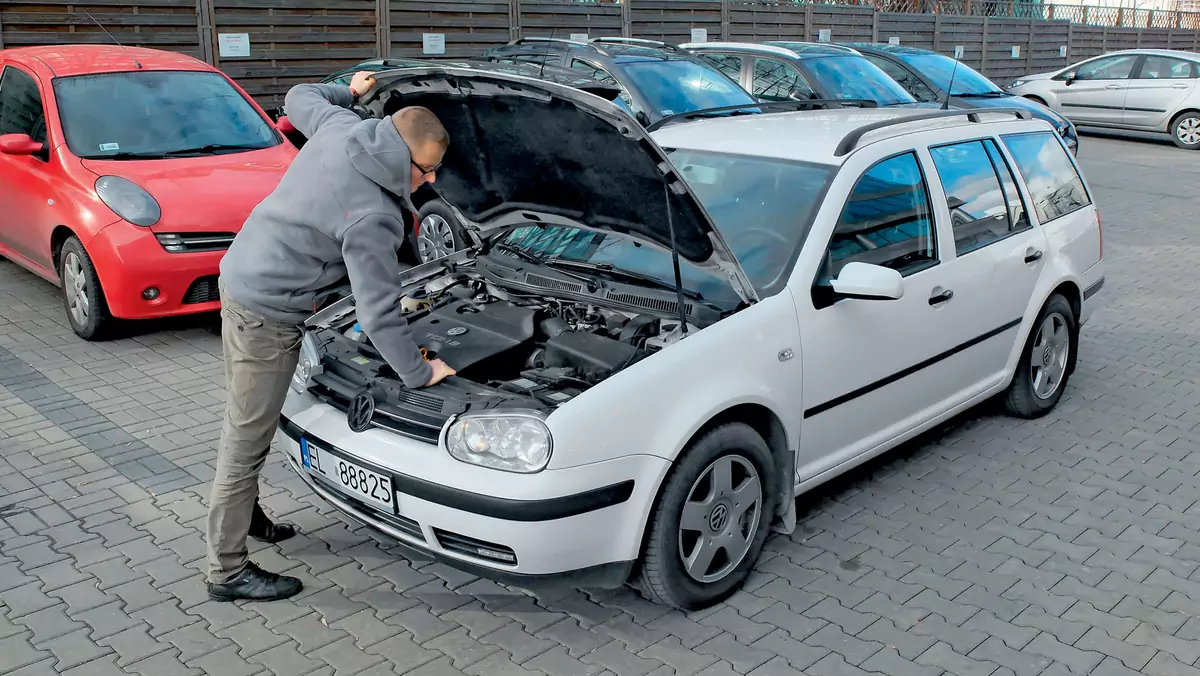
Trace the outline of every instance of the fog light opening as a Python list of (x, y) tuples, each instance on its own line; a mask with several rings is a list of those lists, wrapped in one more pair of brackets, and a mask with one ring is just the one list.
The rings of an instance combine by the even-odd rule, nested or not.
[(148, 301), (152, 301), (158, 298), (160, 294), (159, 288), (154, 287), (149, 287), (142, 292), (143, 298)]

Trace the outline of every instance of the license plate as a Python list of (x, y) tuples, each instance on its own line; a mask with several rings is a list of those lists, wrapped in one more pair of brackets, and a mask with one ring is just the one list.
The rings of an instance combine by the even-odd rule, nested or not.
[(377, 473), (329, 452), (310, 442), (306, 439), (301, 439), (302, 463), (309, 472), (324, 479), (340, 490), (373, 506), (389, 513), (394, 513), (394, 494), (389, 477)]

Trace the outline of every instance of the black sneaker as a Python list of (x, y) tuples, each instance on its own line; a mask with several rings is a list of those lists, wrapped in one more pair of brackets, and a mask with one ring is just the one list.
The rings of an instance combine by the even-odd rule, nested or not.
[(241, 600), (269, 601), (286, 599), (301, 591), (302, 583), (298, 578), (280, 575), (262, 570), (252, 562), (248, 562), (246, 568), (234, 578), (223, 584), (207, 583), (209, 599), (219, 602), (227, 602)]
[(258, 541), (271, 544), (279, 543), (293, 537), (298, 529), (291, 523), (273, 523), (256, 500), (253, 509), (248, 535)]

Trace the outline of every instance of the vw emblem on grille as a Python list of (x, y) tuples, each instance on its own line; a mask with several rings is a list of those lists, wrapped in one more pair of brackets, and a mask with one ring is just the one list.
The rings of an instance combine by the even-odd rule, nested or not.
[(459, 336), (464, 334), (468, 332), (468, 329), (465, 327), (453, 327), (447, 330), (447, 335), (452, 336)]
[(364, 392), (353, 397), (347, 412), (348, 424), (351, 430), (356, 433), (360, 433), (370, 428), (375, 410), (375, 401), (370, 393)]

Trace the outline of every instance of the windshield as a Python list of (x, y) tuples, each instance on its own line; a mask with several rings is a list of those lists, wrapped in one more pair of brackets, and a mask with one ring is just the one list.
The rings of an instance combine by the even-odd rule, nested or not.
[(929, 80), (944, 93), (947, 89), (953, 72), (953, 87), (952, 96), (963, 96), (993, 94), (1003, 94), (1002, 90), (987, 78), (967, 65), (952, 58), (939, 54), (900, 55), (902, 60)]
[(280, 143), (275, 131), (241, 93), (219, 73), (180, 71), (139, 71), (57, 78), (53, 82), (67, 144), (76, 157), (91, 158), (137, 159), (139, 155), (150, 158), (173, 154), (202, 154), (266, 148)]
[(628, 77), (648, 102), (654, 113), (665, 116), (703, 109), (757, 103), (756, 99), (714, 67), (701, 62), (678, 59), (629, 62), (621, 64)]
[(828, 91), (833, 98), (875, 100), (880, 106), (915, 103), (915, 99), (898, 83), (866, 58), (859, 56), (830, 56), (826, 57), (806, 59), (805, 64), (822, 91)]
[[(668, 155), (707, 211), (761, 297), (772, 295), (782, 288), (835, 170), (832, 166), (677, 149)], [(591, 232), (568, 227), (524, 227), (506, 235), (504, 242), (540, 257), (604, 265), (656, 279), (673, 289), (674, 275), (670, 253), (616, 234)], [(733, 307), (739, 300), (727, 279), (680, 259), (684, 287), (723, 307)]]

